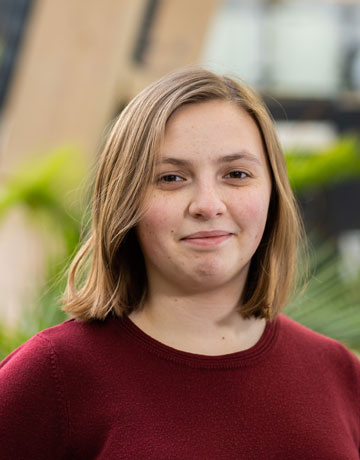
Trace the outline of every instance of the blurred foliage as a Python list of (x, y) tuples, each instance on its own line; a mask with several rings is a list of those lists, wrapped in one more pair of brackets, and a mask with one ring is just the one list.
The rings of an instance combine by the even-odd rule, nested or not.
[[(0, 192), (0, 224), (10, 211), (19, 207), (25, 210), (32, 225), (56, 240), (62, 248), (59, 254), (49, 256), (46, 279), (41, 287), (34, 308), (26, 308), (15, 329), (9, 331), (0, 321), (0, 359), (40, 330), (49, 327), (66, 319), (65, 315), (59, 308), (59, 300), (66, 284), (66, 270), (79, 244), (82, 227), (86, 232), (86, 224), (81, 223), (83, 218), (87, 219), (88, 196), (80, 197), (88, 185), (84, 179), (89, 171), (78, 152), (70, 148), (63, 148), (39, 159), (33, 159), (16, 172), (9, 180), (4, 183)], [(285, 313), (312, 329), (342, 341), (350, 348), (360, 350), (360, 300), (359, 277), (345, 277), (341, 259), (336, 254), (336, 246), (334, 242), (321, 243), (313, 242), (315, 248), (311, 253), (310, 261), (311, 277), (303, 294), (294, 298)], [(301, 193), (307, 189), (326, 186), (360, 176), (359, 142), (354, 138), (344, 138), (325, 151), (319, 152), (297, 151), (287, 153), (286, 157), (290, 179), (296, 193)]]
[(295, 320), (311, 329), (338, 340), (342, 342), (351, 349), (360, 351), (360, 271), (356, 269), (350, 272), (338, 253), (335, 240), (319, 241), (315, 238), (311, 245), (309, 260), (309, 279), (303, 291), (296, 294), (284, 313)]
[[(336, 241), (318, 241), (313, 234), (313, 243), (310, 235), (310, 243), (314, 249), (310, 253), (310, 278), (303, 295), (297, 295), (286, 310), (286, 314), (301, 323), (312, 329), (341, 341), (349, 347), (360, 351), (360, 272), (351, 274), (346, 271), (344, 264), (338, 253)], [(328, 188), (334, 185), (360, 178), (360, 140), (352, 135), (340, 139), (328, 148), (319, 151), (301, 150), (287, 151), (286, 160), (290, 180), (293, 190), (299, 195), (310, 190), (321, 188)]]
[(16, 171), (14, 175), (4, 182), (0, 190), (0, 223), (13, 210), (20, 208), (25, 212), (31, 225), (36, 228), (43, 238), (45, 246), (49, 239), (55, 241), (57, 248), (56, 255), (49, 249), (46, 264), (46, 275), (43, 285), (39, 287), (39, 291), (34, 308), (24, 308), (24, 312), (15, 329), (8, 329), (5, 324), (0, 324), (0, 359), (40, 330), (59, 323), (67, 318), (59, 307), (59, 300), (64, 290), (66, 283), (66, 270), (79, 244), (82, 221), (86, 215), (87, 198), (85, 203), (81, 203), (81, 197), (84, 190), (81, 185), (87, 172), (84, 160), (77, 149), (68, 147), (59, 149), (41, 158), (33, 158)]
[(328, 148), (319, 151), (303, 150), (291, 150), (286, 153), (286, 162), (290, 180), (293, 190), (297, 194), (309, 189), (329, 186), (356, 178), (360, 178), (360, 142), (358, 138), (354, 137), (345, 137), (340, 139)]
[(0, 222), (10, 210), (20, 206), (26, 210), (30, 222), (38, 226), (43, 225), (43, 228), (49, 228), (53, 232), (58, 233), (66, 244), (68, 252), (73, 250), (79, 239), (79, 222), (81, 218), (81, 211), (77, 196), (71, 191), (78, 186), (85, 174), (85, 169), (79, 154), (75, 149), (65, 148), (55, 151), (42, 158), (34, 158), (21, 167), (12, 177), (5, 181), (0, 191)]

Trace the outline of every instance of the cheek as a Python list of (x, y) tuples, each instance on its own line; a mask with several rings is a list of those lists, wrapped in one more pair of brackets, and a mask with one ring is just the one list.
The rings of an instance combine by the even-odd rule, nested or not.
[(156, 234), (163, 229), (166, 224), (168, 220), (167, 212), (161, 204), (156, 204), (156, 203), (150, 207), (147, 211), (143, 218), (138, 225), (138, 232), (141, 237), (151, 236)]
[(151, 257), (159, 253), (162, 248), (165, 238), (164, 238), (169, 231), (170, 217), (163, 205), (158, 204), (153, 204), (148, 210), (136, 228), (136, 231), (139, 242), (145, 256)]
[(241, 220), (240, 224), (252, 231), (253, 236), (256, 241), (260, 242), (266, 224), (269, 205), (270, 198), (268, 193), (262, 192), (258, 192), (251, 195), (243, 202), (239, 210), (239, 215), (241, 216)]

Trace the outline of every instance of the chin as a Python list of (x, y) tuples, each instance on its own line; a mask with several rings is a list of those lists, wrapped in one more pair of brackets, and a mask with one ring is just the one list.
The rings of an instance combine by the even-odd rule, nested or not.
[(240, 277), (240, 273), (232, 274), (223, 270), (216, 269), (213, 267), (202, 267), (197, 269), (195, 273), (191, 276), (192, 284), (208, 290), (212, 290), (227, 284), (235, 279), (235, 278)]

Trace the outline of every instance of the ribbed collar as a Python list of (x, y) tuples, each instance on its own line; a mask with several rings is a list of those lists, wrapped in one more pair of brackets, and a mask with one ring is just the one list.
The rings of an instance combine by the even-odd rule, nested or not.
[(153, 338), (143, 331), (126, 316), (118, 320), (122, 328), (146, 350), (157, 355), (158, 357), (172, 361), (182, 365), (198, 368), (219, 369), (225, 369), (252, 365), (266, 356), (273, 347), (277, 339), (280, 319), (279, 317), (273, 321), (266, 324), (263, 334), (256, 344), (249, 349), (223, 355), (211, 356), (181, 351), (164, 344)]

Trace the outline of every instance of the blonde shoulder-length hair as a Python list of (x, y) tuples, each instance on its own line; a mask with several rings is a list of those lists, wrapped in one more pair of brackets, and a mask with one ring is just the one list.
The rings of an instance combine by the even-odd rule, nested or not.
[(136, 96), (121, 113), (114, 125), (103, 150), (95, 183), (92, 206), (92, 225), (88, 239), (79, 251), (70, 267), (63, 309), (70, 315), (84, 320), (103, 319), (109, 314), (121, 316), (142, 307), (147, 293), (147, 279), (143, 257), (134, 229), (145, 211), (142, 206), (147, 189), (154, 179), (157, 153), (165, 132), (167, 121), (174, 111), (186, 104), (218, 100), (227, 101), (246, 111), (256, 123), (261, 134), (272, 177), (272, 193), (265, 231), (260, 244), (252, 260), (243, 295), (239, 302), (239, 310), (243, 317), (255, 316), (273, 319), (287, 302), (293, 283), (298, 243), (302, 240), (302, 228), (295, 200), (288, 179), (284, 156), (276, 136), (272, 120), (264, 104), (256, 93), (246, 85), (225, 76), (221, 76), (200, 68), (191, 68), (172, 73), (151, 84)]

